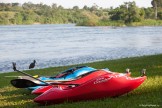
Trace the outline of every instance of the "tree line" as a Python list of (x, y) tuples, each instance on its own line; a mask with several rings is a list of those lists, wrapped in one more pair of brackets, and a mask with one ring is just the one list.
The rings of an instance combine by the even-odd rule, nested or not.
[(74, 6), (74, 7), (70, 9), (66, 9), (62, 6), (54, 3), (50, 6), (42, 3), (36, 4), (34, 4), (30, 2), (22, 4), (16, 3), (0, 3), (0, 25), (5, 24), (3, 25), (10, 24), (57, 24), (64, 23), (62, 24), (69, 23), (74, 23), (78, 25), (85, 25), (89, 26), (102, 25), (111, 25), (115, 23), (120, 23), (128, 25), (135, 22), (141, 22), (148, 19), (155, 20), (162, 20), (162, 0), (153, 0), (151, 1), (152, 7), (144, 8), (139, 8), (136, 4), (135, 2), (126, 2), (119, 6), (120, 7), (112, 8), (114, 7), (108, 8), (104, 8), (100, 7), (95, 4), (93, 6), (89, 7), (85, 5), (82, 9), (78, 9), (80, 8), (78, 6)]

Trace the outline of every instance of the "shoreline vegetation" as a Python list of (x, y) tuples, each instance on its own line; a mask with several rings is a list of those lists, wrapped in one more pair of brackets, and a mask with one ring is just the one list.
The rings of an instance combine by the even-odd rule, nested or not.
[[(93, 67), (98, 69), (107, 68), (114, 72), (125, 72), (125, 68), (130, 68), (131, 74), (132, 77), (136, 77), (141, 75), (140, 71), (144, 68), (146, 69), (147, 80), (138, 88), (135, 90), (125, 95), (113, 98), (110, 98), (100, 99), (92, 101), (70, 102), (66, 102), (62, 104), (46, 106), (46, 107), (51, 108), (55, 107), (60, 108), (94, 108), (94, 106), (99, 108), (103, 107), (120, 108), (127, 108), (129, 107), (134, 108), (138, 108), (142, 105), (143, 106), (152, 105), (161, 106), (162, 104), (162, 91), (161, 93), (162, 87), (162, 70), (162, 54), (157, 54), (159, 55), (154, 55), (137, 57), (125, 58), (113, 60), (103, 61), (90, 63), (82, 64), (79, 65), (85, 65)], [(18, 108), (41, 107), (45, 107), (40, 105), (33, 102), (33, 100), (36, 96), (37, 95), (32, 95), (30, 90), (25, 89), (21, 89), (15, 88), (10, 84), (10, 80), (15, 78), (11, 77), (5, 77), (8, 76), (15, 76), (22, 75), (22, 74), (15, 72), (11, 72), (7, 73), (1, 73), (0, 76), (0, 107), (6, 108), (11, 107)], [(73, 66), (51, 67), (52, 68), (38, 69), (26, 71), (27, 73), (32, 75), (49, 76), (54, 75), (66, 69), (74, 66), (73, 64)]]
[(133, 26), (162, 26), (162, 20), (155, 20), (151, 19), (148, 19), (144, 20), (140, 22), (134, 22), (127, 24), (126, 24), (122, 21), (105, 21), (107, 22), (103, 21), (91, 22), (92, 21), (81, 23), (75, 25), (80, 26), (109, 26), (118, 27)]
[(102, 8), (95, 4), (90, 7), (86, 6), (86, 5), (82, 8), (77, 7), (79, 6), (74, 6), (74, 7), (70, 9), (66, 9), (60, 5), (58, 5), (54, 3), (50, 6), (42, 3), (36, 4), (31, 3), (33, 2), (28, 2), (23, 4), (15, 3), (0, 3), (0, 25), (6, 25), (37, 24), (65, 24), (72, 23), (77, 25), (75, 26), (162, 26), (162, 0), (153, 0), (149, 3), (152, 4), (152, 7), (144, 8), (143, 7), (139, 8), (134, 1), (132, 2), (125, 2), (121, 5), (119, 7), (113, 8), (114, 7), (106, 8)]

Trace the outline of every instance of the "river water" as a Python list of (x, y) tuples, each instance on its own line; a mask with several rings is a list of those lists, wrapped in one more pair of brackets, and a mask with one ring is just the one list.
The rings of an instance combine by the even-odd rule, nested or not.
[(12, 71), (12, 62), (16, 62), (19, 70), (28, 69), (29, 64), (35, 59), (37, 62), (36, 67), (37, 69), (41, 68), (57, 66), (61, 66), (75, 64), (90, 62), (103, 60), (107, 60), (120, 58), (140, 56), (145, 55), (149, 55), (162, 53), (162, 26), (156, 27), (84, 27), (76, 26), (73, 24), (62, 24), (56, 25), (20, 25), (0, 26), (0, 72), (7, 72)]

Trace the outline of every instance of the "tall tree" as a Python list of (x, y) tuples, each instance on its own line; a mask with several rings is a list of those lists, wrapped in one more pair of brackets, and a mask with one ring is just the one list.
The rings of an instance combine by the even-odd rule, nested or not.
[(52, 9), (57, 9), (57, 4), (53, 3), (52, 5)]
[(126, 23), (139, 22), (143, 16), (144, 14), (143, 12), (145, 11), (142, 11), (137, 7), (135, 2), (125, 2), (124, 4), (119, 7), (116, 8), (111, 10), (109, 13), (111, 15), (110, 18), (110, 19), (115, 20), (121, 20), (125, 22)]
[(157, 19), (157, 0), (154, 0), (150, 3), (152, 4), (155, 11), (155, 19)]
[(158, 8), (162, 8), (162, 0), (152, 0), (151, 3), (154, 9), (155, 13), (155, 19), (157, 19), (158, 12)]
[(74, 10), (79, 10), (79, 7), (78, 6), (74, 6), (73, 9)]
[(96, 11), (98, 9), (98, 5), (94, 3), (92, 7), (90, 9), (91, 12)]
[(84, 10), (88, 10), (89, 9), (87, 5), (86, 4), (83, 8)]

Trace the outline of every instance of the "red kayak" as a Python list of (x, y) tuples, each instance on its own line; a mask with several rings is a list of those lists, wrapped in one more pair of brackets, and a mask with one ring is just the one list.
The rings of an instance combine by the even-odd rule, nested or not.
[[(131, 72), (128, 72), (124, 74), (122, 73), (113, 72), (109, 71), (103, 69), (103, 70), (98, 71), (98, 69), (96, 72), (92, 72), (91, 74), (86, 76), (86, 75), (83, 77), (78, 78), (74, 80), (69, 81), (63, 84), (75, 83), (80, 84), (81, 84), (86, 82), (91, 79), (98, 77), (97, 76), (109, 73), (115, 75), (121, 75), (122, 77), (122, 75), (126, 76), (130, 76), (131, 74)], [(32, 94), (38, 94), (38, 95), (43, 93), (51, 88), (56, 87), (60, 87), (58, 88), (63, 87), (65, 87), (65, 85), (61, 86), (60, 84), (59, 86), (55, 85), (51, 86), (53, 85), (48, 85), (50, 86), (43, 86), (40, 88), (36, 89), (32, 91)]]
[(42, 104), (56, 104), (61, 103), (67, 101), (72, 101), (91, 100), (98, 99), (102, 98), (109, 97), (119, 96), (129, 92), (136, 88), (142, 84), (146, 78), (146, 76), (136, 77), (138, 78), (132, 78), (128, 76), (122, 74), (110, 72), (106, 72), (103, 70), (100, 70), (93, 72), (77, 80), (69, 82), (67, 82), (65, 83), (70, 85), (60, 85), (56, 87), (51, 88), (39, 96), (34, 99), (35, 102)]

